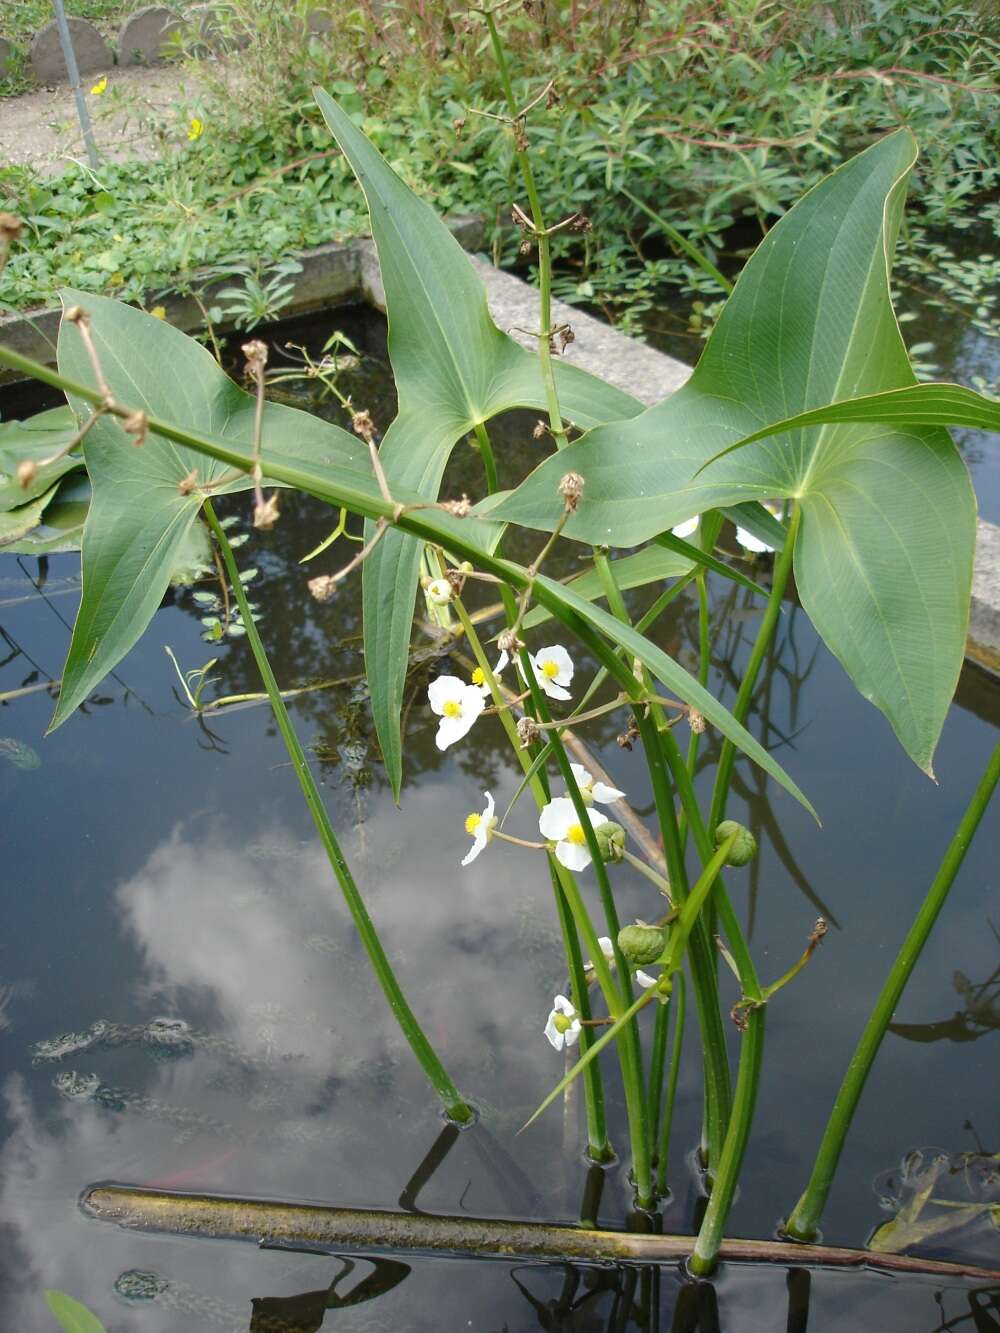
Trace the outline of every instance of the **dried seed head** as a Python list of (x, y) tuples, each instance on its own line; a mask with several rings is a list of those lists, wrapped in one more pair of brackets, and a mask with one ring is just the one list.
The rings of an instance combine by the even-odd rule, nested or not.
[(466, 122), (466, 118), (461, 116), (453, 119), (452, 124), (456, 135), (460, 137), (464, 129)]
[(616, 742), (620, 748), (631, 751), (633, 747), (632, 740), (627, 734), (620, 734), (616, 736)]
[(530, 237), (525, 237), (521, 242), (518, 248), (519, 255), (525, 256), (530, 255), (534, 247), (534, 240)]
[(38, 470), (37, 464), (32, 460), (25, 459), (18, 463), (16, 471), (17, 480), (22, 489), (27, 489), (34, 480), (37, 474)]
[(553, 83), (548, 89), (546, 97), (546, 105), (547, 109), (551, 109), (559, 103), (560, 98)]
[(250, 376), (255, 376), (263, 372), (268, 360), (268, 347), (262, 340), (255, 339), (243, 344), (241, 349), (244, 355), (246, 373)]
[(179, 493), (183, 496), (190, 494), (196, 487), (198, 483), (198, 475), (196, 467), (191, 470), (179, 483), (178, 486)]
[(458, 518), (463, 518), (467, 517), (471, 510), (471, 503), (467, 495), (463, 494), (460, 499), (450, 500), (442, 502), (440, 507), (447, 512)]
[(514, 630), (510, 629), (506, 629), (499, 634), (497, 640), (497, 645), (501, 652), (507, 653), (509, 657), (514, 657), (525, 645)]
[(707, 725), (704, 715), (696, 709), (690, 708), (688, 716), (688, 720), (691, 732), (697, 735), (699, 735), (705, 732)]
[(89, 324), (89, 316), (85, 310), (79, 305), (74, 305), (66, 308), (64, 316), (68, 322), (76, 324)]
[(255, 529), (267, 531), (274, 527), (279, 518), (279, 492), (275, 491), (268, 499), (255, 503), (253, 518), (253, 525)]
[(352, 428), (356, 434), (370, 444), (374, 442), (376, 431), (375, 425), (369, 413), (365, 408), (354, 413), (352, 417)]
[(517, 733), (520, 740), (522, 749), (527, 749), (539, 740), (541, 734), (535, 719), (529, 716), (524, 716), (518, 722), (516, 726)]
[(324, 603), (331, 600), (336, 590), (337, 581), (332, 575), (321, 575), (309, 580), (307, 586), (312, 597), (319, 602)]
[(514, 137), (516, 150), (519, 152), (526, 152), (529, 146), (529, 142), (522, 122), (518, 122), (514, 128)]
[(558, 485), (558, 493), (563, 497), (566, 510), (571, 513), (575, 512), (583, 492), (585, 483), (584, 479), (580, 474), (571, 471), (563, 475)]
[(558, 331), (560, 342), (560, 351), (564, 352), (566, 347), (575, 341), (575, 334), (570, 325), (564, 325)]
[(148, 417), (144, 410), (138, 410), (122, 418), (122, 427), (125, 432), (133, 436), (133, 445), (138, 448), (145, 442), (148, 431)]
[(745, 1033), (749, 1025), (749, 1018), (746, 1007), (737, 1003), (732, 1008), (730, 1012), (731, 1019), (737, 1029), (741, 1033)]
[(544, 438), (548, 429), (547, 423), (539, 418), (534, 427), (532, 433), (532, 439), (539, 440)]
[(593, 225), (591, 219), (586, 215), (582, 213), (578, 213), (570, 225), (571, 231), (584, 233), (592, 231)]

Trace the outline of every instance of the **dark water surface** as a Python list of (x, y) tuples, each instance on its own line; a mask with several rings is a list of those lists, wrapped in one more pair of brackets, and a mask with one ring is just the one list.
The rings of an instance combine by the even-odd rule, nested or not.
[[(85, 1186), (100, 1179), (359, 1206), (396, 1207), (443, 1128), (433, 1100), (387, 1011), (319, 846), (268, 709), (252, 703), (195, 720), (179, 698), (167, 644), (186, 670), (219, 656), (207, 698), (259, 689), (246, 641), (204, 644), (192, 590), (176, 590), (117, 673), (65, 727), (43, 740), (53, 702), (43, 691), (0, 707), (0, 755), (4, 880), (0, 950), (0, 1329), (31, 1333), (53, 1328), (40, 1292), (57, 1286), (91, 1305), (113, 1331), (316, 1329), (332, 1282), (334, 1304), (372, 1273), (373, 1300), (326, 1311), (323, 1329), (520, 1329), (931, 1330), (1000, 1328), (996, 1294), (933, 1282), (727, 1267), (714, 1287), (684, 1286), (679, 1272), (401, 1257), (407, 1268), (216, 1242), (135, 1235), (83, 1218), (75, 1203)], [(329, 512), (304, 497), (289, 497), (280, 524), (236, 552), (242, 566), (257, 565), (263, 634), (282, 685), (335, 677), (345, 684), (300, 696), (290, 705), (348, 856), (412, 1004), (481, 1116), (420, 1188), (419, 1207), (429, 1211), (575, 1221), (585, 1183), (581, 1104), (554, 1109), (520, 1138), (514, 1134), (564, 1069), (541, 1033), (553, 995), (565, 986), (549, 885), (532, 854), (495, 842), (466, 870), (463, 819), (489, 789), (503, 811), (519, 780), (498, 722), (488, 719), (442, 756), (425, 694), (431, 673), (466, 670), (458, 658), (430, 662), (410, 677), (406, 716), (407, 784), (398, 810), (385, 784), (359, 676), (359, 583), (325, 607), (310, 600), (305, 577), (337, 568), (356, 550), (342, 543), (305, 570), (296, 561), (333, 527)], [(811, 966), (771, 1004), (760, 1106), (729, 1234), (767, 1238), (800, 1192), (837, 1084), (874, 997), (997, 736), (1000, 687), (968, 669), (937, 752), (937, 787), (907, 761), (882, 717), (857, 696), (798, 608), (789, 603), (751, 722), (821, 812), (823, 828), (742, 760), (729, 813), (757, 829), (762, 855), (730, 881), (764, 981), (782, 974), (799, 954), (820, 911), (832, 928)], [(954, 1200), (968, 1187), (962, 1153), (1000, 1151), (1000, 915), (994, 806), (902, 1003), (858, 1114), (823, 1226), (827, 1241), (861, 1246), (905, 1191), (898, 1178), (902, 1158), (930, 1144), (955, 1158)], [(0, 692), (60, 676), (79, 588), (76, 556), (0, 564)], [(700, 1127), (700, 1081), (693, 1019), (682, 1073), (664, 1230), (691, 1231), (700, 1195), (687, 1161)], [(729, 702), (759, 620), (760, 606), (718, 586), (711, 690)], [(602, 718), (584, 733), (642, 817), (653, 807), (642, 758), (615, 745), (618, 720)], [(1000, 1231), (986, 1223), (932, 1241), (927, 1252), (1000, 1267)], [(658, 628), (659, 642), (693, 666), (697, 606), (683, 597)], [(383, 374), (366, 365), (351, 387), (384, 428), (391, 414)], [(526, 421), (514, 419), (499, 434), (508, 475), (524, 469), (534, 448)], [(605, 1173), (601, 1222), (621, 1226), (631, 1205), (621, 1165)], [(621, 916), (656, 913), (651, 886), (620, 866)], [(66, 1032), (79, 1034), (67, 1058), (33, 1064), (32, 1045)], [(461, 449), (454, 490), (480, 491), (478, 458)], [(623, 1107), (608, 1066), (613, 1141), (626, 1151)], [(530, 839), (537, 826), (525, 802), (507, 827)], [(295, 1298), (260, 1312), (251, 1326), (251, 1298)], [(573, 650), (581, 689), (591, 666)], [(541, 628), (534, 647), (562, 638)], [(245, 496), (230, 511), (249, 520)], [(98, 1019), (112, 1026), (82, 1039)]]

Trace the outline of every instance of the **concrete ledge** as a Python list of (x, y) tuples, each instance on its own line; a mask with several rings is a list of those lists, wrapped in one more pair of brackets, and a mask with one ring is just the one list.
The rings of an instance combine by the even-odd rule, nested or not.
[(976, 557), (973, 580), (967, 652), (967, 656), (992, 674), (1000, 677), (1000, 528), (980, 519), (978, 525)]

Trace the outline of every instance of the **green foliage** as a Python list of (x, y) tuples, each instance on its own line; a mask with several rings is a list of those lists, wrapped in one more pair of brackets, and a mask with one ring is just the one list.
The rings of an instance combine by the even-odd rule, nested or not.
[[(818, 22), (814, 6), (799, 0), (749, 8), (733, 0), (693, 8), (683, 0), (653, 0), (644, 6), (571, 6), (568, 0), (547, 0), (528, 15), (514, 7), (504, 16), (504, 36), (514, 53), (517, 99), (526, 104), (544, 79), (555, 77), (560, 102), (530, 126), (534, 168), (546, 216), (587, 213), (592, 233), (556, 236), (557, 296), (594, 306), (634, 332), (668, 286), (702, 309), (688, 329), (696, 338), (710, 327), (720, 290), (641, 210), (645, 202), (728, 271), (735, 271), (766, 227), (833, 164), (897, 125), (908, 125), (925, 148), (911, 188), (920, 213), (904, 239), (898, 275), (906, 290), (955, 306), (990, 331), (996, 330), (989, 261), (957, 258), (952, 240), (938, 234), (982, 220), (998, 234), (997, 210), (981, 207), (998, 185), (997, 21), (971, 2), (882, 3), (861, 23), (846, 4), (828, 7)], [(304, 36), (305, 3), (260, 7), (247, 0), (230, 0), (221, 19), (231, 38), (244, 41), (238, 86), (225, 66), (203, 61), (191, 67), (206, 132), (193, 145), (186, 141), (188, 109), (180, 105), (157, 131), (164, 157), (160, 162), (69, 169), (53, 181), (39, 181), (20, 168), (0, 172), (0, 190), (32, 229), (7, 266), (5, 299), (19, 307), (48, 302), (63, 283), (136, 301), (207, 264), (274, 263), (294, 250), (357, 234), (367, 225), (363, 203), (343, 160), (331, 153), (310, 89), (319, 82), (337, 97), (407, 183), (431, 197), (438, 211), (482, 211), (494, 222), (492, 247), (498, 262), (515, 264), (520, 237), (508, 224), (510, 202), (520, 193), (510, 139), (469, 107), (500, 110), (499, 88), (478, 25), (467, 22), (464, 5), (333, 5), (331, 33)]]
[[(584, 496), (566, 531), (581, 540), (635, 544), (698, 512), (747, 499), (785, 497), (800, 501), (804, 517), (794, 563), (799, 596), (818, 629), (863, 694), (885, 712), (910, 756), (927, 771), (963, 659), (975, 536), (975, 501), (966, 470), (944, 430), (908, 423), (927, 419), (897, 396), (893, 421), (870, 426), (854, 421), (772, 438), (715, 459), (725, 435), (749, 436), (765, 421), (774, 424), (818, 406), (904, 388), (914, 380), (889, 301), (888, 260), (901, 217), (905, 181), (915, 155), (911, 137), (897, 132), (839, 169), (803, 198), (770, 232), (746, 267), (692, 378), (677, 393), (633, 422), (599, 428), (538, 469), (494, 511), (507, 520), (550, 529), (560, 517), (553, 486), (569, 467), (586, 478)], [(931, 389), (950, 422), (965, 420), (955, 399), (968, 392), (975, 414), (997, 415), (971, 391)]]
[(45, 1295), (49, 1309), (65, 1333), (105, 1333), (104, 1325), (82, 1304), (64, 1293), (54, 1290), (46, 1290)]

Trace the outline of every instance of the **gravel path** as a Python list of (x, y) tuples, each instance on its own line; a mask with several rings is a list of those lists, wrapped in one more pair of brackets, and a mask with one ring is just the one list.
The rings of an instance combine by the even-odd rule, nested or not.
[[(198, 90), (188, 83), (187, 89), (177, 83), (181, 73), (171, 66), (114, 68), (108, 72), (108, 89), (98, 98), (88, 93), (98, 76), (90, 76), (83, 81), (100, 155), (116, 161), (132, 157), (149, 158), (157, 152), (154, 136), (142, 123), (151, 112), (160, 120), (174, 107), (180, 108), (195, 98)], [(0, 166), (30, 165), (47, 174), (56, 174), (69, 158), (85, 159), (86, 155), (72, 92), (66, 85), (0, 99)]]

